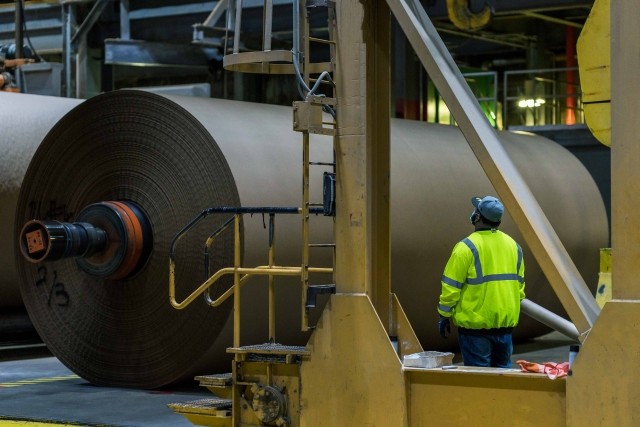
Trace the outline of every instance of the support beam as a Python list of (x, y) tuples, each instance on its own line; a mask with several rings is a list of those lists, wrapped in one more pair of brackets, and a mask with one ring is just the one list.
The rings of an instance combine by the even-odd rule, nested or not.
[(70, 40), (73, 45), (86, 36), (88, 32), (95, 24), (104, 10), (106, 6), (109, 2), (109, 0), (98, 0), (93, 6), (85, 19)]
[(130, 40), (130, 4), (129, 0), (120, 0), (120, 39), (125, 40)]
[(633, 23), (640, 15), (640, 8), (635, 0), (611, 0), (611, 50), (611, 120), (612, 172), (611, 177), (612, 199), (612, 278), (614, 299), (640, 299), (640, 286), (638, 286), (638, 261), (640, 254), (640, 217), (635, 214), (640, 204), (640, 171), (637, 164), (640, 147), (638, 140), (640, 125), (637, 119), (638, 104), (637, 91), (628, 89), (640, 87), (640, 58), (637, 54), (640, 34), (640, 27)]
[(390, 53), (390, 12), (385, 0), (375, 0), (371, 6), (365, 9), (367, 50), (367, 131), (368, 187), (369, 219), (367, 232), (369, 244), (367, 246), (367, 275), (371, 284), (371, 300), (386, 330), (390, 331), (391, 255), (390, 216)]
[(337, 293), (367, 293), (366, 282), (367, 214), (368, 192), (366, 170), (368, 160), (366, 154), (366, 142), (367, 122), (365, 101), (366, 97), (366, 48), (362, 27), (364, 23), (364, 9), (362, 4), (354, 1), (346, 1), (336, 3), (336, 18), (338, 23), (354, 23), (350, 25), (337, 25), (336, 38), (339, 47), (336, 51), (336, 69), (334, 75), (336, 86), (337, 133), (334, 144), (336, 159), (336, 205), (335, 238), (336, 247), (335, 276)]
[(23, 16), (22, 12), (23, 4), (22, 6), (23, 0), (16, 0), (15, 4), (15, 58), (18, 59), (23, 58), (23, 46), (24, 42), (23, 37)]

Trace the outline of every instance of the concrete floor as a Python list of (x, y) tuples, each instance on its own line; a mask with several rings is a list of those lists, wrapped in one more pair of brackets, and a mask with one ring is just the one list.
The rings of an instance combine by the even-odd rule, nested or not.
[[(149, 391), (95, 386), (78, 377), (54, 357), (41, 355), (34, 358), (25, 358), (18, 360), (7, 360), (0, 362), (0, 427), (4, 420), (43, 421), (89, 426), (112, 427), (129, 427), (166, 426), (170, 427), (193, 426), (185, 418), (172, 412), (167, 406), (168, 403), (182, 402), (210, 397), (211, 395), (206, 389), (198, 387), (194, 380), (193, 387), (170, 387), (165, 389)], [(539, 338), (515, 345), (513, 358), (514, 368), (518, 368), (514, 361), (521, 359), (540, 363), (550, 361), (559, 362), (568, 361), (570, 341), (556, 332)], [(454, 362), (459, 362), (459, 354), (456, 355)]]
[(3, 419), (17, 419), (35, 421), (51, 421), (81, 425), (106, 427), (111, 426), (143, 427), (150, 426), (194, 426), (190, 422), (167, 407), (167, 404), (205, 398), (211, 395), (206, 389), (200, 389), (194, 384), (194, 388), (177, 388), (149, 391), (95, 386), (76, 376), (54, 357), (42, 357), (42, 358), (0, 362), (0, 426)]

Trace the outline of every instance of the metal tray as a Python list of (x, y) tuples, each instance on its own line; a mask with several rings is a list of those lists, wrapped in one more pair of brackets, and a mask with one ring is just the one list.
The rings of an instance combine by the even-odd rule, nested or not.
[(404, 356), (403, 361), (403, 365), (406, 367), (433, 368), (441, 367), (447, 365), (451, 365), (453, 360), (454, 354), (449, 352), (425, 351)]

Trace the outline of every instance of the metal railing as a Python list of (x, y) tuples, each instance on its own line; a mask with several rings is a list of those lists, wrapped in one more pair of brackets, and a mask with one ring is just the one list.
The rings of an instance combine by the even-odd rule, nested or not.
[[(219, 207), (207, 209), (203, 211), (176, 234), (171, 244), (169, 268), (169, 294), (171, 306), (177, 309), (183, 309), (193, 302), (196, 298), (204, 293), (206, 303), (214, 307), (219, 306), (232, 295), (234, 296), (234, 328), (233, 347), (240, 347), (240, 329), (241, 309), (240, 288), (251, 278), (255, 276), (269, 276), (269, 339), (275, 339), (275, 293), (273, 276), (297, 276), (302, 277), (305, 272), (314, 273), (333, 274), (333, 268), (291, 266), (276, 266), (275, 259), (274, 218), (276, 214), (302, 214), (302, 209), (295, 207), (265, 207), (253, 208)], [(209, 277), (183, 300), (179, 302), (176, 298), (175, 257), (178, 242), (197, 224), (208, 215), (215, 213), (233, 213), (232, 217), (227, 220), (210, 235), (205, 244), (205, 268)], [(240, 229), (241, 219), (243, 214), (269, 214), (269, 265), (250, 268), (242, 267), (242, 242)], [(234, 228), (234, 266), (223, 268), (210, 276), (208, 258), (209, 250), (216, 238), (220, 236), (233, 222)], [(226, 275), (233, 275), (234, 280), (233, 285), (213, 301), (209, 295), (209, 289)], [(323, 213), (322, 208), (309, 208), (309, 213)]]
[(584, 118), (581, 97), (578, 69), (574, 68), (539, 69), (510, 71), (504, 72), (503, 93), (503, 129), (517, 127), (569, 125), (584, 124)]
[(479, 103), (481, 108), (494, 128), (498, 127), (498, 73), (494, 71), (488, 71), (486, 72), (471, 72), (463, 73), (463, 77), (468, 84)]

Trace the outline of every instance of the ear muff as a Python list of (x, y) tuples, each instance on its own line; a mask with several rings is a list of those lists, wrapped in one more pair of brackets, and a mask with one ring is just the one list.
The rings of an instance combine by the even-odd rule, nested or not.
[(469, 218), (470, 221), (472, 225), (475, 225), (480, 219), (481, 214), (480, 213), (478, 210), (474, 210), (471, 214)]

